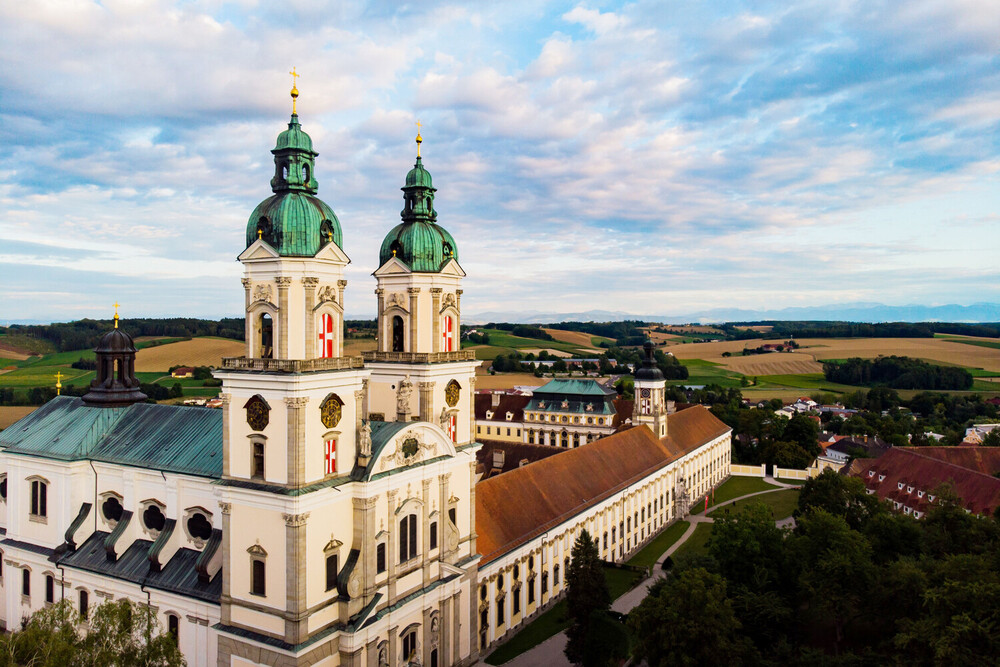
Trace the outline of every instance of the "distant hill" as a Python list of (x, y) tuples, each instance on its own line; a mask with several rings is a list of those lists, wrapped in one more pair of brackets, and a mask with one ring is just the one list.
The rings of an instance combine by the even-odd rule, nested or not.
[(492, 311), (465, 315), (464, 324), (480, 324), (490, 322), (510, 322), (536, 324), (571, 321), (620, 321), (628, 319), (670, 324), (759, 321), (765, 320), (802, 321), (895, 322), (1000, 322), (1000, 303), (978, 303), (967, 305), (950, 304), (941, 306), (925, 306), (919, 305), (889, 306), (882, 303), (856, 303), (832, 304), (823, 306), (795, 307), (772, 310), (753, 310), (722, 308), (677, 315), (636, 314), (616, 311), (595, 310), (569, 313), (550, 313), (535, 311), (513, 312)]

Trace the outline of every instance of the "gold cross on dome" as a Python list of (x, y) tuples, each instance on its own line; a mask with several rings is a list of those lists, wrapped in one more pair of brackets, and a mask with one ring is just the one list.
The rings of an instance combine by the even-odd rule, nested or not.
[(295, 66), (293, 70), (288, 73), (293, 77), (293, 86), (290, 92), (290, 94), (293, 100), (293, 107), (292, 114), (297, 115), (296, 105), (299, 92), (297, 88), (297, 78), (301, 76), (297, 74)]
[(57, 395), (61, 395), (61, 379), (62, 375), (61, 372), (57, 372), (56, 377), (56, 383)]
[(419, 119), (415, 122), (418, 128), (418, 133), (416, 137), (417, 149), (417, 157), (420, 158), (420, 149), (422, 141), (422, 137), (420, 131), (422, 124)]
[(115, 309), (114, 318), (114, 328), (118, 329), (118, 322), (119, 318), (118, 309), (121, 305), (116, 301), (113, 305)]
[(301, 76), (297, 74), (296, 69), (294, 66), (293, 69), (289, 74), (294, 77), (293, 78), (293, 87), (295, 87), (297, 83), (297, 78)]

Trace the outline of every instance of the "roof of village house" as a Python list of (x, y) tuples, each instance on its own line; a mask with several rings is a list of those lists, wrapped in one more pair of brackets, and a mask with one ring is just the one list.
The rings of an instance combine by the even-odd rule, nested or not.
[(609, 497), (691, 451), (730, 431), (729, 427), (700, 405), (668, 415), (668, 436), (659, 440), (645, 427), (632, 428), (573, 449), (566, 450), (537, 462), (482, 481), (476, 487), (476, 531), (478, 535), (478, 549), (483, 555), (482, 564), (491, 561)]
[(929, 457), (988, 475), (993, 475), (1000, 472), (1000, 447), (984, 447), (980, 446), (970, 447), (927, 446), (919, 448), (919, 453)]
[(89, 406), (79, 397), (58, 396), (0, 433), (0, 445), (6, 452), (63, 460), (90, 460), (213, 478), (222, 476), (222, 411), (203, 408), (147, 403), (137, 403), (118, 408)]
[[(972, 512), (990, 515), (1000, 504), (1000, 479), (963, 465), (967, 463), (978, 465), (974, 460), (963, 460), (965, 453), (971, 450), (940, 447), (893, 447), (879, 459), (862, 461), (868, 465), (853, 467), (850, 474), (860, 477), (868, 489), (873, 491), (881, 498), (921, 512), (926, 511), (930, 504), (928, 496), (941, 483), (950, 483), (960, 498), (962, 506)], [(953, 450), (954, 455), (939, 450)], [(992, 453), (986, 457), (1000, 456)], [(938, 450), (930, 453), (923, 450)], [(983, 450), (1000, 448), (979, 448)]]

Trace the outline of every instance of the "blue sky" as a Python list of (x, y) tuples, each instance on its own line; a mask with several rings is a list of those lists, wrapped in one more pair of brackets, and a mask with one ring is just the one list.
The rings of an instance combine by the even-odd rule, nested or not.
[(773, 308), (864, 301), (901, 304), (1000, 302), (1000, 2), (983, 0), (572, 3), (533, 1), (490, 3), (155, 0), (40, 0), (0, 6), (0, 319), (106, 317), (117, 299), (128, 316), (237, 316), (243, 299), (238, 262), (247, 216), (269, 192), (273, 141), (288, 120), (291, 67), (300, 72), (300, 120), (315, 142), (320, 196), (338, 212), (349, 257), (347, 312), (374, 315), (373, 278), (381, 238), (399, 219), (402, 179), (413, 162), (415, 121), (422, 120), (425, 164), (435, 177), (439, 222), (455, 235), (466, 272), (464, 312), (599, 309), (669, 315), (720, 307)]

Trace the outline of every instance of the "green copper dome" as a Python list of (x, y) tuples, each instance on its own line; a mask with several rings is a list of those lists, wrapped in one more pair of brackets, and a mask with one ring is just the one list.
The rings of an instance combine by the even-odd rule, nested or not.
[(436, 224), (437, 214), (433, 207), (434, 189), (430, 173), (423, 167), (422, 160), (418, 155), (415, 166), (407, 174), (403, 189), (405, 207), (401, 213), (402, 221), (387, 234), (380, 248), (379, 265), (383, 265), (395, 255), (414, 272), (439, 272), (449, 260), (458, 258), (457, 246), (452, 236), (442, 227)]
[(338, 218), (330, 207), (316, 196), (318, 184), (314, 176), (314, 164), (318, 153), (312, 150), (312, 140), (301, 128), (297, 115), (293, 113), (287, 129), (279, 134), (274, 150), (275, 173), (270, 185), (275, 194), (259, 204), (249, 218), (246, 230), (247, 247), (260, 237), (284, 256), (313, 256), (326, 244), (332, 242), (342, 247), (342, 232)]

